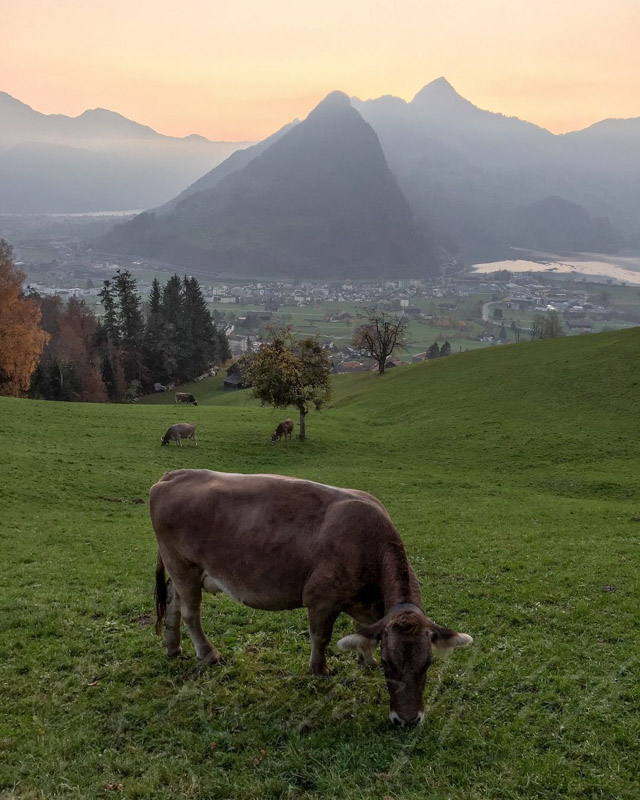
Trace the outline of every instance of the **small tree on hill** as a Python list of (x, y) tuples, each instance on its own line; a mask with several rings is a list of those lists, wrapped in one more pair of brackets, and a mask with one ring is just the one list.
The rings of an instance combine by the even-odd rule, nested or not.
[(550, 311), (546, 316), (543, 328), (543, 334), (542, 338), (554, 338), (563, 336), (564, 332), (560, 317), (557, 311)]
[(330, 389), (329, 378), (330, 360), (327, 353), (317, 340), (310, 338), (299, 341), (294, 340), (290, 329), (272, 332), (268, 341), (263, 344), (257, 352), (244, 356), (240, 361), (241, 369), (254, 386), (253, 392), (263, 405), (271, 405), (276, 408), (291, 406), (298, 408), (300, 422), (299, 439), (304, 440), (306, 436), (306, 416), (312, 404), (319, 411), (323, 404), (330, 399)]
[(427, 350), (427, 359), (431, 360), (440, 357), (440, 349), (438, 343), (434, 342)]
[(356, 330), (353, 340), (353, 345), (362, 355), (374, 359), (378, 364), (378, 372), (382, 375), (385, 371), (385, 364), (396, 348), (401, 349), (406, 346), (406, 335), (408, 323), (404, 315), (398, 316), (374, 309), (367, 309), (362, 316), (365, 322)]
[(451, 353), (451, 348), (450, 344), (447, 339), (441, 347), (440, 350), (439, 356), (442, 357), (446, 357), (450, 355)]
[(556, 311), (551, 311), (544, 315), (535, 315), (532, 321), (531, 334), (531, 339), (536, 339), (555, 338), (563, 336), (564, 332), (559, 315)]

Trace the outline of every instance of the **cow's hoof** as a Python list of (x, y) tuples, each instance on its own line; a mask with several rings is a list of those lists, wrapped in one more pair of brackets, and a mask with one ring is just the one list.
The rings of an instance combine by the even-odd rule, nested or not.
[(329, 670), (326, 665), (317, 669), (311, 668), (311, 673), (314, 678), (320, 678), (318, 679), (326, 678), (331, 676), (331, 672)]
[(217, 665), (223, 663), (224, 660), (221, 654), (217, 650), (213, 650), (202, 658), (203, 663), (210, 665)]
[(378, 664), (375, 658), (371, 658), (367, 660), (359, 660), (358, 665), (361, 669), (365, 670), (377, 668)]
[(183, 652), (182, 647), (178, 647), (177, 649), (171, 651), (167, 650), (167, 657), (172, 659), (173, 658), (177, 658), (182, 656)]

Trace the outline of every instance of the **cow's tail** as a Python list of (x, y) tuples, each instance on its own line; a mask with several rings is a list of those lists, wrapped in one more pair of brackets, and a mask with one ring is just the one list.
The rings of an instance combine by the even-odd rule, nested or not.
[(157, 636), (162, 634), (163, 621), (166, 614), (167, 600), (167, 584), (164, 564), (159, 549), (157, 555), (155, 592), (154, 594), (155, 598), (156, 620), (155, 629)]

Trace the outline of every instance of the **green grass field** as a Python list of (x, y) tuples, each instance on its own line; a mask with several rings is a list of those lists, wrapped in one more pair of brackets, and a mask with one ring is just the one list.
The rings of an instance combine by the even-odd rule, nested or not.
[[(637, 799), (640, 653), (639, 609), (640, 471), (638, 420), (640, 385), (640, 328), (622, 332), (544, 341), (478, 351), (388, 372), (338, 376), (330, 408), (308, 417), (308, 441), (270, 444), (269, 433), (287, 413), (257, 406), (247, 392), (224, 393), (211, 381), (195, 385), (202, 398), (198, 408), (167, 405), (165, 396), (148, 405), (109, 406), (0, 399), (0, 587), (0, 798), (122, 798), (323, 798), (475, 800), (546, 798)], [(227, 660), (224, 666), (208, 668), (196, 661), (189, 641), (182, 660), (167, 661), (152, 624), (155, 541), (148, 517), (147, 488), (167, 470), (183, 467), (288, 474), (371, 491), (386, 504), (404, 540), (423, 587), (425, 607), (434, 620), (472, 634), (475, 645), (432, 667), (427, 680), (425, 724), (418, 729), (395, 730), (387, 720), (388, 698), (380, 670), (362, 672), (348, 653), (329, 657), (333, 678), (315, 681), (307, 675), (309, 648), (305, 611), (271, 614), (244, 608), (223, 597), (204, 598), (204, 626)], [(160, 447), (160, 434), (177, 420), (198, 422), (200, 447)], [(340, 618), (333, 639), (350, 630), (349, 620)]]

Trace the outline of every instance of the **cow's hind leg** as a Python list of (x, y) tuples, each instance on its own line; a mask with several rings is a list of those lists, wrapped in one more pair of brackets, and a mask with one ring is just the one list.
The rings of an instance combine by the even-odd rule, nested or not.
[(334, 624), (338, 616), (339, 612), (334, 609), (318, 608), (314, 607), (309, 609), (309, 614), (310, 636), (312, 645), (310, 661), (310, 667), (311, 671), (314, 676), (325, 676), (329, 674), (326, 662), (325, 650), (330, 641)]
[(172, 580), (168, 578), (167, 585), (167, 602), (165, 620), (164, 626), (165, 630), (163, 641), (163, 645), (167, 650), (167, 656), (179, 656), (182, 652), (180, 630), (181, 619), (180, 610), (180, 599)]
[(173, 571), (172, 576), (176, 584), (180, 599), (180, 612), (194, 646), (198, 658), (208, 664), (217, 664), (222, 660), (222, 656), (209, 640), (202, 627), (201, 618), (201, 587), (202, 573), (200, 569), (194, 566), (188, 569), (182, 568), (178, 576)]

